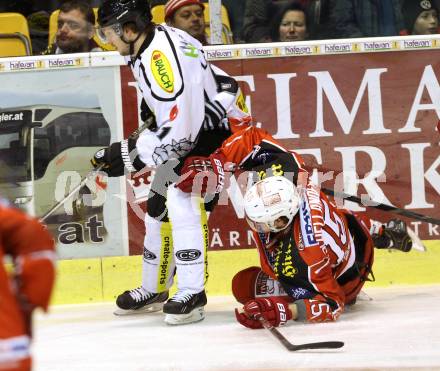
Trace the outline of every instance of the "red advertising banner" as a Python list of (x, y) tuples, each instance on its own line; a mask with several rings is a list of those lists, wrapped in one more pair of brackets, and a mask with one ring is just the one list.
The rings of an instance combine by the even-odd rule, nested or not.
[[(359, 197), (366, 195), (372, 200), (434, 217), (440, 219), (440, 156), (439, 145), (440, 135), (436, 127), (440, 117), (440, 50), (419, 50), (415, 51), (300, 56), (228, 60), (214, 63), (238, 79), (256, 124), (267, 130), (289, 148), (298, 150), (309, 165), (317, 165), (321, 174), (319, 178), (325, 188), (334, 188)], [(226, 206), (218, 206), (210, 216), (211, 249), (251, 248), (253, 243), (244, 220), (236, 217), (240, 215), (237, 199)], [(136, 96), (131, 74), (123, 66), (122, 81), (124, 125), (137, 121), (132, 106)], [(407, 219), (410, 226), (424, 239), (440, 239), (440, 226)], [(371, 216), (381, 220), (388, 220), (392, 214), (372, 210)], [(364, 206), (345, 201), (342, 205), (357, 211), (368, 210)], [(130, 254), (141, 254), (142, 239), (140, 245), (130, 244)]]

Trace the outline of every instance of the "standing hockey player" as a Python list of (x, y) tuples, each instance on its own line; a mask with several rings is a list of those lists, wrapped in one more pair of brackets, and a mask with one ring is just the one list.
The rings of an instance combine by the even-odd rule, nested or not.
[(187, 175), (178, 185), (183, 191), (190, 192), (195, 188), (200, 189), (207, 185), (207, 178), (218, 179), (214, 174), (205, 178), (206, 170), (215, 166), (214, 161), (230, 162), (240, 169), (255, 171), (261, 179), (248, 190), (244, 197), (244, 207), (246, 219), (253, 231), (260, 257), (261, 268), (252, 267), (240, 272), (234, 277), (232, 286), (234, 295), (239, 302), (245, 304), (242, 312), (236, 311), (237, 320), (246, 327), (262, 328), (258, 318), (262, 316), (276, 327), (290, 319), (313, 322), (334, 321), (343, 313), (344, 305), (353, 304), (364, 283), (370, 275), (373, 262), (373, 248), (391, 248), (407, 252), (411, 249), (412, 242), (406, 231), (405, 223), (394, 219), (384, 226), (377, 222), (370, 223), (368, 219), (357, 216), (347, 210), (337, 209), (318, 188), (309, 182), (300, 157), (285, 149), (263, 130), (254, 127), (250, 127), (235, 134), (224, 143), (221, 148), (208, 158), (187, 159), (181, 173)]
[[(206, 278), (208, 234), (204, 204), (200, 201), (200, 210), (195, 210), (190, 195), (171, 185), (178, 179), (182, 159), (190, 155), (208, 155), (230, 134), (228, 123), (223, 120), (230, 106), (237, 106), (237, 84), (225, 77), (216, 76), (204, 57), (201, 44), (185, 32), (167, 26), (151, 24), (151, 14), (146, 0), (106, 0), (98, 10), (99, 35), (107, 42), (111, 43), (126, 59), (133, 72), (143, 97), (141, 108), (145, 116), (153, 115), (157, 126), (141, 133), (137, 139), (129, 138), (97, 152), (92, 160), (94, 167), (104, 165), (104, 171), (110, 176), (122, 176), (126, 171), (133, 172), (146, 168), (155, 169), (155, 176), (147, 203), (147, 214), (145, 218), (146, 233), (144, 244), (142, 286), (125, 292), (117, 297), (118, 314), (141, 310), (146, 311), (162, 310), (166, 314), (165, 321), (169, 324), (181, 324), (199, 321), (204, 318), (204, 307), (207, 301), (204, 287)], [(175, 271), (178, 279), (178, 292), (165, 303)]]
[[(32, 314), (35, 308), (41, 308), (47, 310), (55, 276), (54, 262), (55, 258), (53, 239), (39, 221), (26, 215), (17, 209), (7, 206), (5, 202), (0, 200), (0, 262), (0, 323), (0, 370), (17, 371), (26, 371), (31, 369), (30, 345), (32, 334)], [(12, 274), (8, 274), (3, 263), (5, 255), (12, 259), (13, 267)]]

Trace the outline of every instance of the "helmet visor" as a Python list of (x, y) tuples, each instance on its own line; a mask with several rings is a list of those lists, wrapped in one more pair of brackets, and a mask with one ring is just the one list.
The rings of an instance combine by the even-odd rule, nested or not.
[(108, 43), (111, 38), (115, 36), (122, 37), (123, 33), (123, 28), (121, 24), (119, 23), (115, 23), (107, 26), (101, 27), (100, 26), (96, 28), (96, 33), (101, 42), (105, 44)]

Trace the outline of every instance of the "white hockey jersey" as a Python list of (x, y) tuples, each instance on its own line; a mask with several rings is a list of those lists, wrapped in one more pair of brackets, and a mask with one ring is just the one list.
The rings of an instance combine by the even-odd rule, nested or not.
[(217, 85), (212, 71), (204, 56), (201, 44), (185, 32), (164, 25), (156, 26), (153, 36), (146, 39), (135, 59), (126, 58), (128, 63), (132, 70), (141, 92), (149, 108), (155, 116), (158, 130), (154, 131), (144, 131), (140, 136), (136, 145), (139, 157), (148, 167), (155, 167), (171, 158), (182, 158), (194, 147), (204, 120), (205, 110), (205, 100), (213, 99), (217, 93)]

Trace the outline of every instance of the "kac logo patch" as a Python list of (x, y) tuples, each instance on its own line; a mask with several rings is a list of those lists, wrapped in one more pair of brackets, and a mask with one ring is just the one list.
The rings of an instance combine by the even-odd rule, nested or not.
[(170, 62), (167, 58), (161, 51), (156, 50), (152, 52), (151, 63), (151, 69), (154, 77), (159, 86), (166, 92), (171, 93), (174, 91), (174, 77)]

